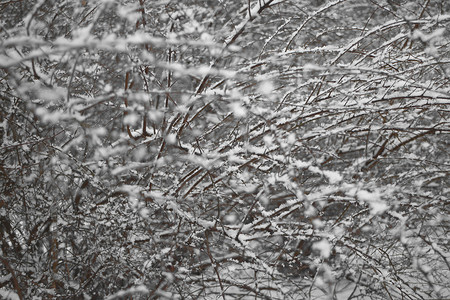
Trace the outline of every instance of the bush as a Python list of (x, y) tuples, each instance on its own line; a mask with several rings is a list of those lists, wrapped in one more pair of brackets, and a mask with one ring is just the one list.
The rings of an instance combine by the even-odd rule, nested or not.
[(448, 219), (449, 61), (450, 4), (445, 1), (386, 1), (377, 0), (293, 1), (262, 0), (244, 1), (100, 1), (40, 1), (8, 1), (1, 4), (0, 85), (1, 92), (0, 119), (0, 228), (1, 246), (0, 295), (7, 299), (55, 298), (60, 299), (211, 299), (215, 298), (296, 299), (432, 299), (449, 297)]

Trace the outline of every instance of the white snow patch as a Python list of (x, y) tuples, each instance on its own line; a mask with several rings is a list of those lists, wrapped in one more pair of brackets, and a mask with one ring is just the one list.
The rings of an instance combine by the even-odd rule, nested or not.
[(444, 34), (445, 30), (445, 28), (439, 28), (429, 34), (423, 33), (422, 31), (418, 30), (414, 30), (413, 35), (412, 37), (415, 39), (419, 39), (423, 41), (424, 42), (432, 41), (440, 37)]
[(166, 143), (170, 145), (172, 145), (176, 143), (176, 135), (174, 134), (168, 134), (165, 138)]
[(133, 156), (136, 161), (143, 161), (146, 156), (148, 155), (147, 150), (146, 148), (142, 147), (141, 147), (134, 152)]
[(381, 214), (385, 212), (389, 207), (384, 201), (371, 201), (373, 202), (369, 202), (369, 204), (371, 209), (370, 213), (373, 215)]
[(342, 181), (342, 177), (338, 172), (325, 170), (323, 173), (328, 179), (331, 184), (338, 183), (338, 182)]
[(322, 220), (318, 219), (313, 219), (312, 222), (314, 228), (319, 229), (324, 227), (324, 222), (323, 224)]
[(264, 95), (270, 95), (273, 93), (274, 89), (274, 87), (271, 81), (266, 80), (262, 82), (261, 82), (258, 88), (258, 92)]
[(105, 300), (122, 299), (123, 297), (130, 296), (137, 293), (145, 294), (149, 293), (149, 290), (144, 285), (140, 285), (138, 286), (132, 287), (128, 289), (120, 291), (116, 293), (105, 298)]
[(270, 136), (267, 135), (263, 137), (263, 140), (264, 142), (267, 147), (271, 147), (273, 144), (273, 138), (274, 137)]
[(365, 202), (369, 204), (371, 210), (370, 212), (372, 215), (381, 214), (385, 212), (389, 207), (381, 198), (381, 196), (379, 192), (370, 192), (363, 190), (361, 190), (356, 193), (356, 197), (361, 201)]
[(134, 125), (140, 120), (139, 115), (135, 114), (129, 114), (125, 116), (123, 121), (125, 125)]
[(363, 190), (361, 190), (356, 193), (357, 198), (362, 201), (367, 202), (376, 201), (380, 201), (380, 195), (377, 193), (373, 193)]
[(138, 5), (134, 4), (135, 5), (122, 6), (118, 6), (117, 8), (117, 12), (120, 17), (124, 19), (127, 19), (129, 22), (134, 23), (141, 17), (141, 15), (138, 9), (139, 9)]
[(235, 117), (239, 118), (243, 118), (246, 117), (247, 113), (247, 112), (246, 108), (242, 106), (240, 102), (232, 102), (234, 103), (230, 103), (229, 106), (233, 113)]
[(293, 145), (296, 141), (297, 139), (295, 134), (294, 133), (290, 133), (287, 138), (287, 143), (291, 145)]
[(236, 214), (229, 214), (225, 216), (224, 220), (229, 223), (234, 223), (237, 219), (237, 218)]
[(321, 257), (326, 258), (327, 258), (330, 256), (331, 252), (331, 245), (328, 240), (324, 239), (322, 239), (322, 240), (313, 244), (313, 249), (318, 251), (319, 252)]
[(11, 300), (20, 300), (19, 295), (14, 292), (6, 289), (0, 288), (0, 297), (1, 295), (2, 299)]
[(161, 122), (164, 116), (164, 113), (162, 111), (156, 110), (152, 110), (147, 113), (147, 114), (150, 120), (156, 123), (157, 123)]
[(149, 209), (144, 207), (145, 208), (141, 208), (139, 212), (140, 216), (143, 218), (148, 218), (150, 214), (150, 210)]
[(67, 92), (65, 88), (59, 87), (48, 88), (46, 87), (40, 87), (37, 91), (37, 98), (42, 99), (49, 101), (56, 101), (62, 99), (66, 96)]
[(197, 223), (206, 229), (214, 228), (216, 223), (217, 222), (211, 221), (209, 221), (199, 218), (197, 219)]

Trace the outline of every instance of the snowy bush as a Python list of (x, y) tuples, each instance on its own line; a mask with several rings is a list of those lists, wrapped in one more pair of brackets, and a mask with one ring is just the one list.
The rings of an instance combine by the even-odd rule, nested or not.
[(448, 234), (450, 59), (450, 3), (444, 0), (396, 1), (374, 0), (261, 0), (201, 1), (89, 0), (73, 1), (34, 0), (0, 2), (0, 266), (0, 296), (7, 299), (441, 299), (450, 297), (448, 282), (450, 271)]

